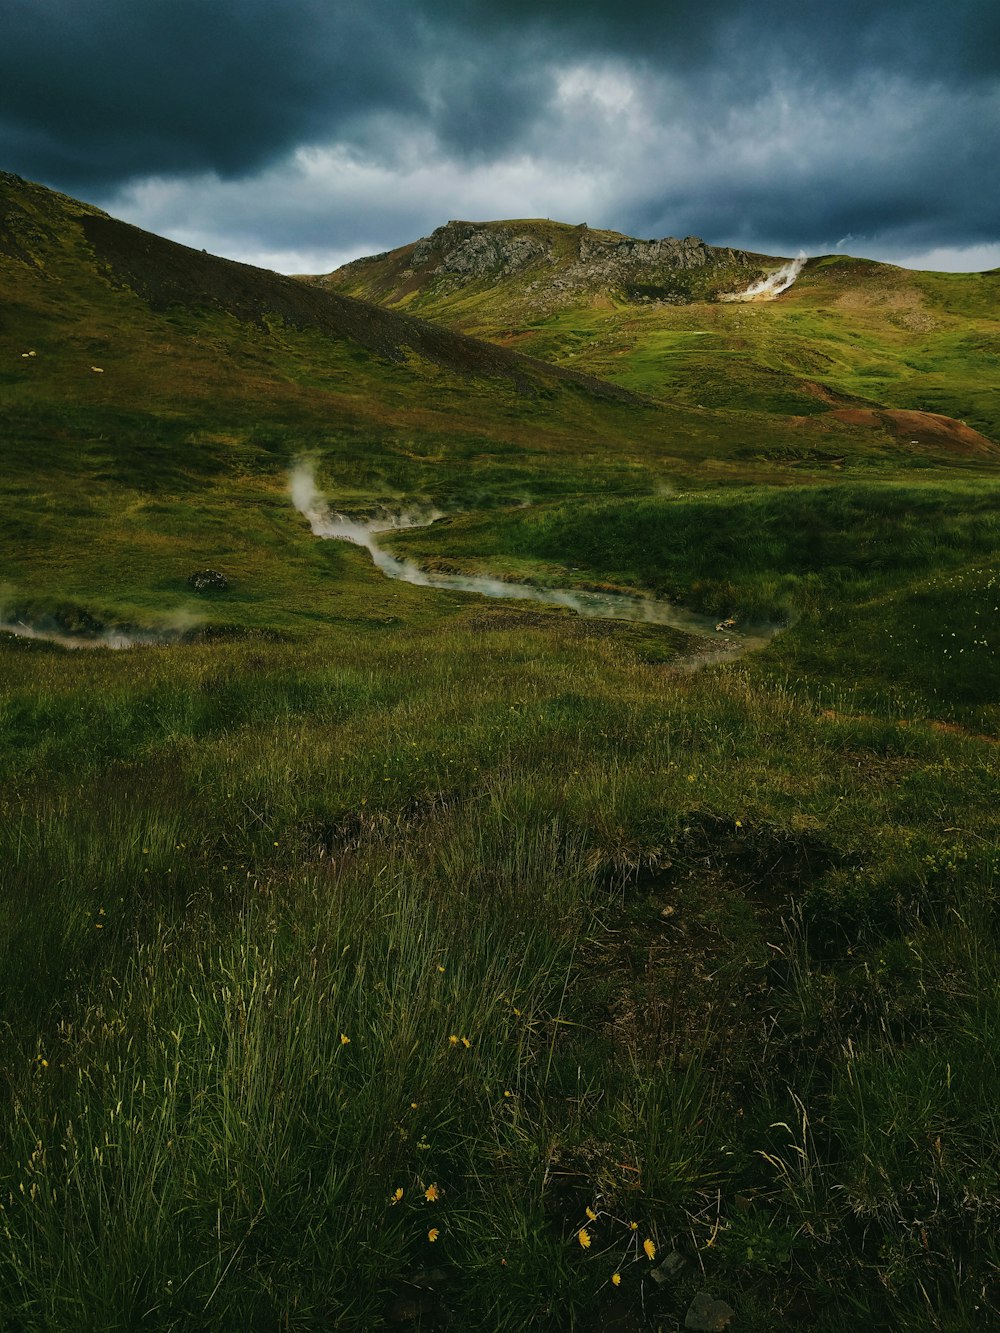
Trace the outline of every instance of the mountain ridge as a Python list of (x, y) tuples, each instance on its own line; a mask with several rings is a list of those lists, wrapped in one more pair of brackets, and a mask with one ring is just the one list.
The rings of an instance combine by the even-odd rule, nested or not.
[[(635, 304), (684, 304), (697, 299), (718, 300), (731, 294), (733, 279), (758, 280), (791, 262), (792, 256), (773, 255), (738, 247), (710, 245), (696, 235), (644, 239), (617, 231), (539, 218), (514, 218), (478, 221), (451, 219), (424, 236), (381, 252), (358, 257), (325, 274), (299, 274), (302, 280), (354, 290), (372, 284), (383, 302), (404, 302), (423, 286), (434, 284), (439, 291), (455, 290), (471, 279), (500, 281), (532, 271), (536, 290), (582, 291), (589, 285), (611, 291), (618, 282), (628, 297), (629, 278), (646, 271), (651, 278), (673, 276), (658, 295), (655, 282), (632, 282)], [(800, 257), (811, 266), (843, 261), (869, 270), (913, 274), (931, 272), (864, 257), (834, 252)], [(679, 273), (704, 271), (699, 283), (675, 281)], [(999, 277), (1000, 269), (989, 269), (968, 276)], [(550, 284), (545, 284), (546, 269), (553, 270)]]
[(383, 253), (354, 260), (328, 275), (303, 276), (324, 286), (344, 286), (353, 292), (373, 291), (373, 298), (388, 304), (404, 303), (427, 286), (438, 293), (457, 290), (470, 282), (530, 277), (529, 291), (537, 305), (544, 308), (569, 303), (577, 293), (588, 290), (614, 292), (636, 302), (682, 304), (696, 298), (713, 299), (740, 284), (747, 285), (764, 275), (770, 257), (728, 247), (712, 247), (696, 236), (644, 240), (613, 231), (538, 219), (514, 219), (485, 222), (452, 220), (435, 229), (430, 235)]

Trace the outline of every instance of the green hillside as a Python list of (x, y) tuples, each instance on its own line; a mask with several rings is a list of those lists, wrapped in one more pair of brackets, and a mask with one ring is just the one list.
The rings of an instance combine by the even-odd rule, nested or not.
[(423, 269), (411, 270), (413, 246), (368, 260), (360, 260), (321, 280), (331, 287), (421, 315), (567, 366), (584, 369), (636, 390), (690, 406), (815, 417), (837, 407), (909, 409), (951, 416), (993, 440), (1000, 438), (996, 390), (1000, 336), (1000, 271), (976, 274), (922, 273), (840, 255), (810, 260), (796, 282), (776, 300), (743, 304), (719, 301), (720, 294), (737, 291), (784, 261), (707, 247), (704, 265), (649, 273), (648, 292), (597, 262), (577, 266), (577, 279), (553, 287), (573, 259), (580, 230), (563, 225), (530, 221), (487, 224), (507, 237), (536, 236), (551, 241), (554, 257), (495, 280), (494, 273), (437, 273), (441, 256), (436, 251)]
[[(813, 262), (778, 301), (740, 306), (706, 299), (775, 265), (762, 256), (714, 255), (695, 240), (632, 255), (613, 234), (590, 238), (607, 273), (642, 262), (650, 282), (543, 310), (523, 281), (537, 253), (491, 249), (492, 275), (378, 304), (189, 250), (12, 176), (0, 176), (0, 937), (0, 1328), (18, 1333), (244, 1333), (248, 1330), (679, 1330), (699, 1293), (727, 1304), (741, 1333), (964, 1330), (1000, 1321), (998, 634), (1000, 532), (991, 275), (915, 275), (853, 261)], [(701, 634), (461, 592), (445, 574), (660, 598), (735, 626)], [(377, 539), (441, 587), (384, 578), (365, 548), (323, 538), (322, 498), (293, 507), (288, 473), (298, 465), (353, 519), (438, 510), (437, 521)], [(548, 223), (555, 278), (579, 257), (580, 231)], [(139, 641), (121, 652), (99, 646), (115, 629)]]

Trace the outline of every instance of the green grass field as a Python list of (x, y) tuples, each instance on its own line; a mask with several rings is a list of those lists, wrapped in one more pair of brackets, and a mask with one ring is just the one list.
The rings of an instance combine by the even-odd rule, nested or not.
[[(118, 652), (0, 637), (0, 1326), (21, 1333), (103, 1330), (680, 1329), (694, 1293), (707, 1289), (736, 1309), (739, 1330), (962, 1330), (1000, 1320), (998, 647), (1000, 518), (995, 459), (842, 424), (811, 454), (790, 406), (711, 409), (624, 398), (514, 362), (463, 370), (473, 352), (394, 325), (404, 357), (370, 348), (373, 324), (332, 331), (324, 307), (262, 323), (229, 311), (254, 285), (161, 303), (103, 266), (68, 205), (5, 179), (9, 201), (26, 212), (0, 256), (6, 301), (0, 335), (5, 453), (0, 600), (6, 613), (77, 629), (119, 625), (184, 632), (185, 640)], [(690, 636), (384, 580), (361, 549), (316, 539), (287, 496), (288, 468), (307, 457), (331, 500), (356, 514), (433, 502), (447, 518), (385, 542), (429, 567), (668, 596), (695, 610), (785, 626), (760, 653), (694, 671)], [(957, 403), (968, 385), (944, 358), (920, 372)], [(186, 576), (208, 566), (228, 575), (227, 590), (196, 594)], [(997, 408), (983, 382), (979, 430)]]

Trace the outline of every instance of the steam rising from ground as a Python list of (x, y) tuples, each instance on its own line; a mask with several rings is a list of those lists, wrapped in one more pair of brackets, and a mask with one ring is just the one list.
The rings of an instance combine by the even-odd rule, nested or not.
[[(564, 607), (590, 618), (615, 619), (670, 626), (692, 633), (712, 632), (717, 644), (715, 620), (657, 600), (613, 594), (546, 588), (481, 576), (427, 572), (411, 561), (400, 559), (382, 550), (374, 539), (377, 533), (430, 525), (441, 514), (410, 512), (395, 516), (362, 521), (331, 511), (321, 492), (317, 489), (311, 467), (302, 463), (291, 474), (289, 487), (295, 507), (306, 517), (314, 534), (322, 538), (347, 541), (365, 548), (377, 568), (387, 577), (423, 587), (471, 593), (504, 600), (524, 600)], [(742, 638), (742, 647), (756, 646), (756, 639)]]
[[(289, 489), (294, 507), (306, 517), (314, 534), (319, 538), (346, 541), (366, 550), (376, 568), (386, 577), (422, 587), (476, 594), (500, 600), (524, 600), (569, 609), (582, 616), (669, 626), (694, 634), (712, 634), (714, 651), (691, 660), (693, 666), (704, 665), (762, 645), (774, 633), (771, 626), (743, 627), (740, 633), (720, 639), (714, 631), (731, 628), (731, 620), (717, 626), (712, 619), (659, 600), (598, 592), (548, 588), (481, 576), (426, 571), (410, 560), (399, 558), (381, 549), (376, 540), (377, 534), (427, 526), (444, 515), (434, 509), (418, 509), (361, 520), (333, 511), (317, 486), (311, 466), (300, 463), (289, 476)], [(27, 639), (42, 640), (72, 649), (97, 648), (116, 650), (182, 641), (201, 618), (178, 609), (170, 626), (158, 631), (109, 626), (92, 633), (72, 633), (50, 617), (29, 622), (5, 612), (0, 603), (0, 632)], [(12, 590), (3, 586), (0, 595), (10, 596)]]
[(8, 634), (18, 638), (47, 642), (69, 649), (99, 649), (122, 650), (182, 642), (203, 622), (203, 616), (183, 608), (176, 609), (162, 629), (142, 629), (131, 627), (108, 625), (92, 630), (71, 631), (55, 617), (46, 615), (36, 618), (27, 619), (3, 606), (5, 602), (15, 591), (6, 585), (0, 592), (0, 634)]
[(745, 302), (769, 300), (774, 298), (793, 284), (807, 261), (807, 257), (804, 251), (799, 251), (797, 257), (749, 287), (744, 292), (721, 295), (719, 299), (724, 302)]
[(142, 646), (151, 646), (176, 641), (179, 637), (179, 632), (170, 631), (158, 634), (150, 632), (128, 632), (110, 627), (96, 634), (70, 634), (48, 619), (35, 624), (19, 620), (7, 620), (0, 618), (0, 633), (10, 634), (16, 637), (53, 643), (69, 649), (100, 649), (122, 650)]

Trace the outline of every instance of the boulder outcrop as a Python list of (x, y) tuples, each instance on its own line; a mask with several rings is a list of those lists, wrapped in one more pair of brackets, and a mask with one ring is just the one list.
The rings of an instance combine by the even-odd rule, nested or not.
[(760, 257), (729, 248), (711, 247), (697, 236), (640, 239), (614, 232), (537, 220), (482, 223), (452, 220), (418, 241), (399, 250), (354, 261), (322, 281), (331, 282), (362, 295), (390, 301), (454, 292), (476, 285), (504, 286), (508, 298), (520, 296), (543, 309), (570, 303), (581, 297), (606, 293), (631, 302), (682, 304), (694, 299), (715, 299), (722, 293), (743, 286), (761, 272)]

